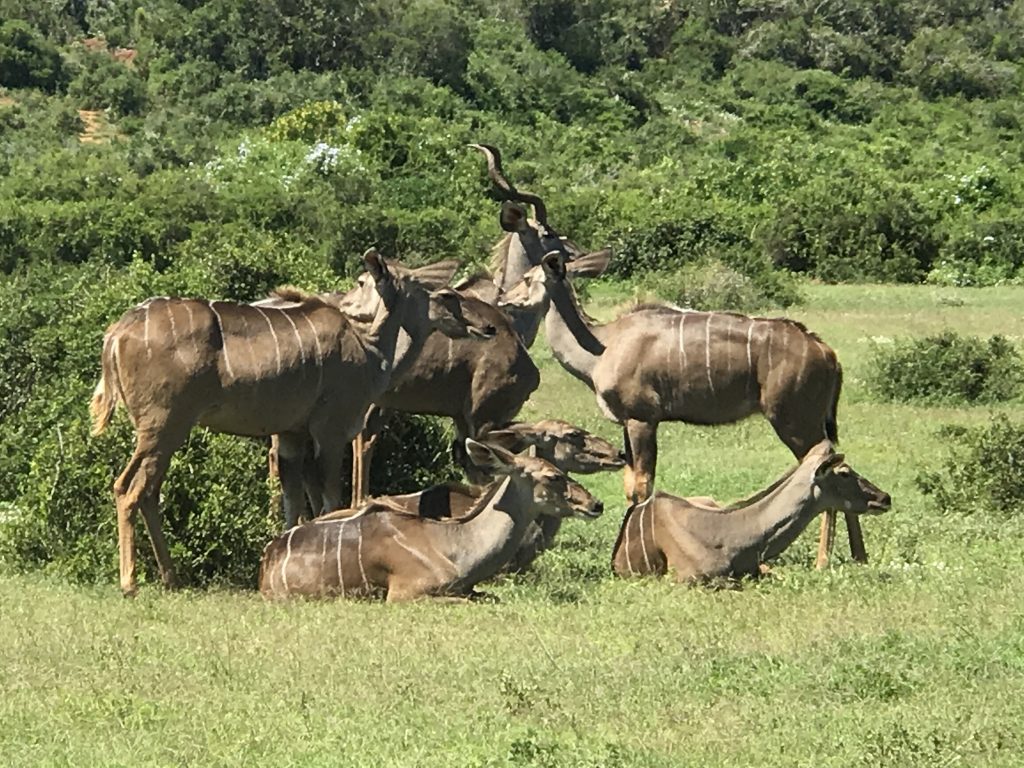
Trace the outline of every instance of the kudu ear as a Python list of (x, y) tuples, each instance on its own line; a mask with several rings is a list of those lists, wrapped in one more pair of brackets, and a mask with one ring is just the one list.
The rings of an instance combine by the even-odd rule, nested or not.
[(542, 265), (545, 272), (550, 275), (559, 280), (563, 280), (566, 276), (566, 263), (563, 254), (559, 251), (549, 251), (542, 259)]
[(824, 458), (815, 470), (815, 479), (817, 480), (823, 477), (845, 461), (845, 454), (837, 453), (832, 453)]
[(612, 252), (610, 248), (606, 248), (599, 251), (577, 257), (566, 264), (567, 271), (573, 277), (590, 278), (597, 277), (605, 272), (612, 258)]
[(381, 282), (390, 278), (391, 274), (387, 265), (383, 257), (375, 248), (369, 248), (362, 256), (366, 270), (369, 272), (376, 282)]
[(499, 220), (501, 228), (506, 232), (515, 233), (520, 231), (525, 228), (528, 218), (526, 210), (523, 206), (518, 203), (511, 201), (503, 201), (501, 205)]
[(445, 287), (450, 281), (459, 267), (459, 261), (450, 259), (410, 270), (406, 275), (427, 290), (435, 291)]
[(516, 452), (522, 445), (522, 441), (519, 434), (512, 430), (508, 429), (500, 429), (487, 432), (484, 436), (484, 438), (488, 444), (500, 447), (511, 452)]
[(471, 438), (466, 438), (466, 445), (467, 454), (474, 465), (492, 474), (507, 473), (514, 463), (515, 455), (496, 445), (476, 441)]

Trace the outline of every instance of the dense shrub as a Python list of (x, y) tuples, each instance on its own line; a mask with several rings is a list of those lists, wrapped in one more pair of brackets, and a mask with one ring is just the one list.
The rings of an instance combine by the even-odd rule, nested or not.
[(11, 19), (0, 25), (0, 86), (15, 88), (37, 87), (52, 92), (62, 84), (65, 76), (62, 58), (57, 48), (28, 23)]
[(988, 424), (974, 427), (948, 426), (940, 430), (939, 435), (943, 443), (949, 446), (949, 453), (939, 468), (923, 472), (917, 478), (918, 487), (930, 497), (940, 512), (953, 515), (980, 515), (1006, 519), (1019, 517), (1024, 505), (1024, 424), (1014, 422), (1004, 416), (992, 417)]
[(702, 260), (682, 267), (676, 271), (664, 273), (652, 273), (643, 277), (639, 282), (640, 290), (677, 305), (698, 310), (727, 310), (750, 312), (775, 307), (785, 307), (797, 302), (799, 297), (794, 281), (783, 272), (763, 272), (752, 278), (716, 260)]
[(1018, 396), (1024, 383), (1024, 364), (1019, 353), (1005, 337), (997, 334), (986, 340), (962, 336), (948, 330), (941, 334), (918, 339), (900, 340), (891, 345), (876, 345), (870, 367), (869, 386), (879, 397), (890, 400), (933, 404), (990, 403), (1008, 400)]
[(145, 105), (146, 97), (145, 83), (135, 69), (118, 62), (104, 52), (91, 52), (84, 55), (82, 69), (69, 85), (68, 89), (69, 95), (76, 99), (81, 107), (87, 109), (110, 109), (116, 115), (123, 116), (141, 113)]

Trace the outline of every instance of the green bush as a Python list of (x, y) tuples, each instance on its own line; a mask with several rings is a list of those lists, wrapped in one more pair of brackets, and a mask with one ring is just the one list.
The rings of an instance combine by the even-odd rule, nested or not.
[(685, 307), (700, 310), (727, 310), (743, 312), (752, 312), (769, 308), (789, 306), (799, 301), (799, 295), (793, 278), (782, 272), (763, 272), (752, 278), (717, 260), (711, 259), (688, 264), (675, 271), (648, 274), (637, 283), (641, 292), (652, 294), (658, 298)]
[(1004, 336), (995, 335), (986, 340), (962, 336), (948, 330), (941, 334), (918, 339), (899, 340), (890, 346), (876, 345), (870, 364), (868, 384), (878, 397), (888, 400), (929, 404), (969, 404), (1001, 402), (1018, 397), (1024, 382), (1024, 366), (1019, 353)]
[(37, 87), (50, 92), (56, 91), (64, 81), (65, 75), (63, 61), (57, 48), (34, 28), (24, 21), (13, 20), (4, 22), (0, 27), (0, 86), (15, 88)]
[(942, 442), (949, 446), (949, 453), (938, 469), (921, 472), (916, 481), (919, 488), (930, 497), (939, 511), (945, 514), (989, 516), (1006, 520), (1019, 518), (1024, 502), (1024, 424), (1013, 422), (1005, 416), (994, 416), (987, 425), (973, 427), (947, 426), (938, 431)]
[(110, 109), (115, 116), (134, 115), (142, 112), (146, 102), (146, 85), (136, 69), (116, 61), (104, 52), (91, 52), (84, 55), (82, 69), (69, 85), (68, 90), (69, 95), (77, 100), (81, 107), (87, 109)]

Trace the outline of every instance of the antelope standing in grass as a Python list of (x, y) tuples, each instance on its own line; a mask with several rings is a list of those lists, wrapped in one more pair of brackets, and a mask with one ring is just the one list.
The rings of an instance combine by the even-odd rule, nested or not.
[[(534, 308), (510, 306), (503, 311), (495, 310), (501, 291), (517, 283), (531, 266), (539, 264), (544, 254), (556, 249), (570, 258), (580, 250), (550, 227), (544, 202), (535, 194), (518, 190), (505, 178), (499, 151), (490, 145), (471, 144), (485, 156), (494, 195), (503, 201), (498, 222), (507, 234), (492, 250), (492, 277), (474, 276), (454, 286), (478, 314), (486, 317), (496, 330), (494, 338), (483, 345), (443, 336), (437, 333), (430, 336), (406, 373), (394, 377), (391, 387), (375, 402), (383, 408), (402, 412), (450, 417), (455, 425), (454, 455), (473, 482), (486, 481), (462, 453), (465, 437), (477, 437), (512, 420), (539, 384), (539, 372), (527, 353), (536, 336), (543, 313)], [(376, 436), (384, 421), (372, 414), (353, 444), (352, 505), (356, 506), (369, 492), (369, 469)], [(595, 277), (601, 272), (582, 268), (575, 273), (577, 277)], [(528, 205), (534, 208), (534, 218), (528, 217)]]
[[(621, 468), (625, 463), (621, 452), (604, 439), (561, 420), (549, 419), (534, 423), (513, 423), (502, 429), (488, 432), (480, 439), (491, 445), (500, 447), (512, 453), (531, 451), (534, 456), (549, 462), (562, 472), (589, 474)], [(409, 513), (436, 520), (465, 517), (486, 491), (485, 487), (446, 482), (415, 493), (374, 497), (372, 503), (401, 508)], [(542, 515), (529, 525), (516, 552), (508, 563), (508, 570), (523, 571), (544, 551), (550, 547), (561, 526), (562, 518)], [(338, 519), (350, 517), (358, 512), (362, 505), (329, 513), (320, 519)]]
[(420, 598), (447, 599), (471, 597), (474, 585), (494, 575), (513, 555), (529, 524), (539, 515), (596, 517), (603, 511), (601, 502), (545, 460), (518, 455), (468, 438), (466, 448), (471, 459), (502, 478), (493, 483), (465, 517), (449, 520), (433, 520), (410, 514), (400, 507), (371, 503), (351, 517), (325, 518), (293, 528), (267, 544), (261, 562), (259, 584), (264, 597), (308, 596), (359, 596), (385, 593), (389, 603)]
[[(842, 383), (842, 369), (833, 350), (799, 323), (787, 319), (749, 317), (727, 312), (697, 312), (665, 306), (642, 306), (604, 325), (594, 324), (580, 308), (568, 276), (574, 271), (611, 258), (607, 251), (588, 255), (567, 263), (559, 251), (547, 255), (504, 297), (507, 303), (544, 308), (546, 334), (554, 355), (566, 370), (591, 388), (604, 415), (623, 426), (627, 463), (624, 484), (627, 499), (636, 504), (652, 494), (657, 456), (657, 430), (660, 422), (671, 421), (710, 425), (732, 423), (760, 411), (798, 460), (823, 438), (837, 441), (836, 411)], [(852, 512), (846, 516), (853, 558), (866, 560), (859, 520)], [(824, 566), (831, 540), (828, 531), (835, 521), (824, 519), (817, 566)]]
[(448, 312), (454, 296), (451, 291), (430, 293), (446, 284), (457, 266), (453, 261), (413, 270), (387, 264), (373, 249), (364, 255), (365, 266), (373, 277), (378, 300), (372, 324), (365, 333), (359, 334), (341, 311), (315, 296), (287, 296), (293, 306), (277, 309), (227, 302), (164, 298), (149, 299), (126, 313), (106, 330), (102, 354), (102, 375), (91, 402), (94, 433), (104, 431), (118, 403), (123, 402), (135, 427), (137, 448), (114, 485), (118, 519), (121, 589), (128, 595), (136, 590), (134, 534), (136, 511), (143, 511), (163, 583), (172, 588), (176, 581), (162, 526), (158, 502), (160, 488), (172, 456), (197, 423), (217, 431), (250, 436), (279, 435), (279, 464), (286, 511), (292, 523), (304, 504), (301, 463), (306, 442), (313, 442), (323, 483), (322, 506), (330, 510), (340, 505), (340, 475), (344, 446), (357, 433), (368, 405), (386, 388), (394, 368), (436, 327), (463, 336), (468, 330)]
[(620, 576), (672, 574), (679, 582), (697, 582), (719, 577), (739, 578), (758, 575), (761, 565), (783, 552), (819, 513), (828, 508), (841, 508), (849, 515), (880, 513), (890, 508), (890, 496), (854, 471), (841, 454), (834, 453), (832, 443), (826, 439), (807, 452), (800, 464), (770, 486), (749, 499), (725, 508), (714, 508), (706, 498), (690, 500), (659, 492), (634, 505), (627, 511), (614, 548), (612, 561), (614, 572)]

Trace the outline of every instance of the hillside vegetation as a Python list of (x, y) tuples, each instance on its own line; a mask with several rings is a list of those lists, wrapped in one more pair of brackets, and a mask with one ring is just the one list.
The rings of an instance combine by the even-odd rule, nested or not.
[[(253, 300), (284, 281), (320, 290), (344, 284), (369, 244), (411, 263), (456, 255), (470, 267), (485, 264), (488, 248), (501, 235), (480, 156), (464, 146), (472, 140), (499, 145), (514, 183), (545, 196), (554, 226), (586, 247), (614, 246), (613, 273), (642, 284), (658, 271), (728, 276), (736, 295), (786, 305), (795, 299), (792, 272), (831, 282), (866, 280), (971, 285), (1020, 281), (1024, 259), (1020, 128), (1024, 2), (641, 2), (634, 0), (457, 3), (440, 0), (281, 3), (270, 0), (50, 2), (0, 0), (0, 468), (4, 520), (18, 520), (14, 559), (86, 580), (110, 578), (114, 565), (109, 483), (130, 452), (126, 421), (100, 440), (88, 439), (85, 406), (96, 379), (102, 330), (126, 308), (150, 295), (177, 294)], [(253, 557), (273, 524), (264, 517), (268, 496), (261, 445), (197, 432), (175, 460), (164, 505), (191, 515), (169, 523), (194, 584), (215, 579), (221, 563), (250, 563), (219, 574), (237, 584), (252, 579)], [(698, 294), (687, 284), (677, 292), (687, 300)]]

